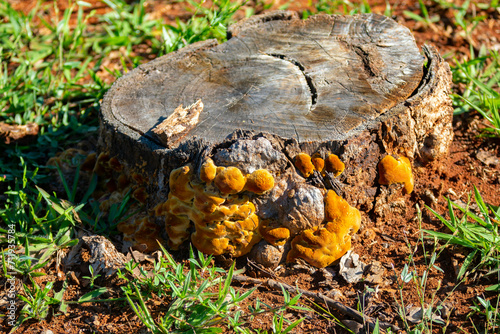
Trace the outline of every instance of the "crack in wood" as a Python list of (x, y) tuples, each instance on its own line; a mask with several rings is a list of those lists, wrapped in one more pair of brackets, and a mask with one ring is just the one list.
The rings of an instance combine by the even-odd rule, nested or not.
[(303, 75), (307, 83), (311, 96), (311, 105), (309, 109), (309, 111), (311, 111), (315, 109), (317, 102), (317, 100), (318, 96), (316, 87), (314, 85), (312, 78), (305, 72), (305, 68), (300, 62), (285, 55), (272, 53), (273, 54), (268, 54), (266, 55), (270, 56), (283, 60), (290, 62), (290, 63), (299, 68), (299, 69)]
[(376, 71), (372, 66), (369, 59), (370, 55), (366, 50), (359, 46), (355, 46), (353, 49), (358, 56), (360, 57), (364, 68), (369, 77), (377, 77)]

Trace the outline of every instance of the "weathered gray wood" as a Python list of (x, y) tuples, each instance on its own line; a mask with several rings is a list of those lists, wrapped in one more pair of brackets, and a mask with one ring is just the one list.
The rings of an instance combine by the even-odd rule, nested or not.
[(198, 137), (213, 143), (219, 142), (236, 129), (273, 133), (285, 138), (295, 138), (298, 142), (307, 141), (341, 140), (350, 137), (353, 131), (362, 129), (365, 122), (374, 119), (408, 97), (417, 87), (422, 77), (423, 58), (409, 30), (386, 17), (377, 15), (341, 16), (318, 15), (303, 21), (295, 15), (278, 13), (243, 22), (230, 30), (230, 39), (219, 46), (210, 40), (157, 59), (140, 67), (118, 80), (107, 96), (107, 116), (154, 141), (162, 143), (151, 130), (171, 115), (179, 105), (189, 106), (201, 98), (205, 107), (197, 123), (183, 139)]

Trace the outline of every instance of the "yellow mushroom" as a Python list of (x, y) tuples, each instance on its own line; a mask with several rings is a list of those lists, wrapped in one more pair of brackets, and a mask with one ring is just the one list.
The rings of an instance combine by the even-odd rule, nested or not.
[(280, 226), (278, 222), (273, 220), (266, 220), (262, 221), (259, 227), (259, 232), (264, 239), (270, 244), (275, 246), (284, 245), (290, 237), (290, 231), (287, 227)]
[(380, 161), (378, 165), (379, 175), (379, 183), (385, 185), (389, 185), (395, 183), (404, 183), (404, 187), (407, 194), (412, 193), (414, 185), (414, 181), (411, 169), (411, 164), (408, 158), (402, 156), (396, 159), (389, 154)]
[(120, 172), (123, 170), (123, 166), (120, 162), (116, 157), (111, 157), (113, 158), (110, 158), (108, 163), (111, 169), (112, 169), (115, 171)]
[(84, 161), (81, 166), (81, 170), (89, 172), (93, 170), (95, 166), (97, 160), (97, 156), (96, 153), (92, 153), (88, 155)]
[(305, 230), (293, 239), (291, 245), (291, 249), (287, 255), (287, 262), (290, 262), (297, 258), (302, 258), (310, 264), (316, 267), (322, 268), (331, 264), (342, 257), (351, 247), (351, 239), (331, 231), (333, 223), (327, 223), (326, 226), (319, 226), (312, 229)]
[[(196, 248), (204, 253), (216, 255), (229, 254), (236, 257), (248, 253), (254, 245), (262, 239), (258, 232), (259, 224), (259, 219), (255, 212), (255, 205), (249, 201), (249, 196), (235, 195), (243, 190), (246, 184), (246, 179), (237, 167), (218, 167), (215, 174), (209, 171), (214, 166), (209, 160), (200, 173), (201, 182), (193, 181), (192, 172), (190, 166), (185, 166), (172, 171), (169, 179), (171, 191), (166, 202), (158, 204), (154, 209), (155, 216), (165, 216), (165, 226), (169, 238), (168, 245), (174, 249), (187, 239), (189, 235), (188, 231), (190, 224), (194, 223), (195, 231), (191, 236), (191, 241)], [(263, 170), (250, 174), (256, 177), (253, 186), (259, 192), (269, 190), (274, 185), (274, 180), (269, 172)]]
[(133, 191), (132, 196), (135, 199), (139, 202), (143, 204), (147, 201), (146, 200), (149, 196), (144, 187), (139, 187)]
[(118, 178), (117, 181), (117, 190), (119, 191), (123, 191), (130, 185), (130, 181), (127, 175), (128, 174), (121, 173)]
[(169, 182), (170, 189), (170, 193), (177, 198), (182, 201), (187, 201), (191, 200), (194, 196), (194, 191), (191, 186), (190, 183), (192, 176), (192, 169), (190, 165), (187, 165), (182, 167), (175, 169), (170, 173)]
[(200, 211), (205, 214), (210, 214), (214, 212), (218, 207), (220, 205), (224, 203), (225, 199), (221, 197), (217, 193), (209, 191), (204, 187), (200, 184), (192, 184), (192, 186), (195, 191), (194, 203), (194, 207)]
[(321, 156), (319, 153), (316, 153), (311, 157), (311, 161), (317, 171), (321, 173), (323, 172), (325, 165), (325, 161)]
[(342, 231), (348, 233), (351, 235), (355, 234), (359, 229), (361, 221), (361, 215), (359, 211), (355, 208), (350, 206), (346, 201), (336, 194), (334, 190), (329, 190), (325, 198), (325, 217), (326, 221), (335, 223), (338, 228), (336, 229), (340, 230), (340, 226), (342, 226)]
[(107, 177), (111, 177), (112, 170), (109, 165), (108, 163), (109, 159), (109, 154), (104, 152), (103, 152), (99, 154), (99, 155), (94, 166), (93, 172), (99, 176)]
[(163, 240), (160, 235), (160, 227), (151, 221), (150, 217), (141, 214), (133, 216), (127, 220), (119, 223), (117, 229), (124, 234), (123, 240), (131, 243), (132, 247), (146, 251), (151, 252), (159, 249), (158, 241), (162, 244)]
[(170, 214), (167, 214), (165, 218), (165, 227), (167, 234), (169, 238), (168, 245), (171, 249), (176, 250), (184, 241), (188, 240), (189, 236), (189, 228), (191, 224), (189, 218), (185, 216), (178, 216)]

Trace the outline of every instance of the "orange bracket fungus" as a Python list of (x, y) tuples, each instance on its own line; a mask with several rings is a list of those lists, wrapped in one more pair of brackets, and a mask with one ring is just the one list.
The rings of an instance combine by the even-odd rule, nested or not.
[(239, 169), (235, 167), (218, 167), (214, 182), (218, 189), (224, 194), (235, 194), (243, 190), (245, 186), (246, 181), (245, 177)]
[(211, 158), (207, 156), (197, 163), (188, 163), (170, 171), (167, 178), (168, 192), (160, 196), (149, 191), (150, 176), (141, 174), (140, 169), (131, 169), (116, 157), (110, 157), (108, 153), (90, 154), (84, 164), (86, 170), (99, 176), (98, 184), (112, 192), (99, 198), (100, 206), (103, 211), (110, 211), (112, 206), (122, 202), (127, 194), (136, 200), (136, 204), (148, 209), (132, 216), (118, 225), (118, 230), (123, 233), (124, 244), (145, 251), (153, 251), (159, 248), (158, 243), (165, 243), (171, 250), (179, 249), (184, 242), (190, 240), (195, 248), (207, 254), (237, 257), (252, 253), (254, 260), (269, 267), (275, 267), (284, 260), (292, 261), (300, 257), (314, 266), (323, 267), (329, 265), (342, 256), (351, 246), (351, 236), (358, 230), (360, 223), (360, 213), (332, 190), (328, 191), (308, 183), (307, 177), (312, 176), (314, 171), (321, 173), (327, 171), (339, 176), (345, 166), (335, 154), (328, 154), (325, 160), (317, 152), (311, 157), (304, 153), (297, 154), (293, 164), (305, 178), (299, 176), (284, 154), (273, 147), (267, 139), (260, 138), (241, 142), (218, 151)]
[(386, 155), (378, 164), (379, 176), (379, 183), (383, 185), (389, 185), (395, 183), (403, 183), (405, 190), (407, 194), (412, 193), (414, 185), (414, 181), (411, 168), (411, 164), (408, 158), (402, 156), (397, 159), (390, 155)]
[(119, 224), (118, 225), (118, 230), (124, 234), (123, 242), (127, 242), (137, 248), (144, 248), (140, 250), (146, 250), (150, 252), (160, 248), (158, 243), (163, 243), (163, 239), (160, 232), (160, 227), (154, 223), (150, 217), (142, 214), (138, 214)]
[(202, 252), (215, 255), (228, 254), (236, 257), (248, 253), (261, 238), (258, 232), (259, 224), (259, 218), (255, 213), (255, 206), (250, 200), (249, 195), (244, 194), (246, 190), (258, 194), (268, 191), (274, 186), (274, 178), (268, 171), (259, 169), (248, 176), (249, 182), (239, 168), (233, 166), (227, 167), (216, 167), (213, 161), (208, 159), (201, 164), (199, 177), (201, 181), (194, 177), (191, 166), (187, 165), (173, 170), (170, 175), (169, 179), (171, 191), (166, 202), (158, 204), (155, 209), (156, 216), (165, 216), (165, 222), (166, 232), (169, 238), (168, 243), (171, 248), (176, 249), (189, 237), (189, 228), (193, 223), (195, 231), (191, 235), (191, 240), (194, 246)]
[(285, 244), (290, 237), (290, 230), (287, 228), (280, 225), (277, 221), (266, 220), (261, 222), (259, 232), (266, 241), (270, 244), (274, 246), (280, 246)]
[(309, 155), (304, 153), (300, 153), (295, 157), (294, 162), (295, 166), (301, 173), (306, 178), (312, 175), (315, 169), (315, 167)]
[(254, 193), (258, 194), (262, 194), (270, 190), (274, 187), (274, 178), (269, 171), (263, 169), (259, 169), (250, 174), (247, 178), (246, 189)]
[[(214, 40), (198, 43), (138, 67), (117, 81), (103, 99), (100, 117), (99, 153), (89, 157), (82, 167), (93, 178), (98, 177), (95, 198), (106, 211), (129, 198), (138, 214), (118, 226), (126, 241), (137, 247), (145, 246), (147, 251), (154, 250), (156, 241), (162, 241), (172, 249), (184, 249), (189, 242), (202, 252), (230, 257), (247, 256), (271, 267), (300, 259), (319, 267), (331, 265), (350, 249), (352, 237), (360, 227), (362, 209), (366, 224), (383, 222), (406, 207), (401, 185), (385, 186), (394, 183), (404, 183), (405, 193), (414, 191), (410, 160), (423, 165), (445, 156), (452, 142), (453, 107), (450, 99), (451, 71), (435, 47), (423, 46), (420, 50), (409, 30), (386, 17), (374, 14), (350, 16), (319, 15), (302, 21), (295, 12), (279, 11), (253, 17), (228, 28), (228, 40), (220, 45)], [(397, 159), (385, 155), (384, 151), (404, 155)]]
[(200, 178), (203, 182), (207, 183), (211, 183), (215, 177), (216, 176), (217, 168), (214, 163), (212, 159), (209, 158), (205, 160), (201, 166), (200, 171)]
[(322, 173), (324, 169), (325, 165), (325, 161), (321, 156), (319, 153), (312, 154), (311, 161), (315, 168), (319, 173)]
[(297, 258), (301, 258), (316, 267), (326, 267), (342, 257), (351, 247), (351, 236), (357, 232), (360, 226), (361, 220), (360, 212), (355, 208), (351, 207), (346, 201), (336, 194), (333, 190), (329, 190), (325, 198), (325, 216), (326, 224), (312, 229), (305, 230), (292, 240), (291, 249), (287, 256), (287, 261), (292, 261)]
[(328, 154), (327, 158), (323, 159), (320, 154), (317, 152), (312, 155), (312, 157), (305, 153), (300, 153), (295, 156), (294, 161), (295, 166), (305, 178), (307, 178), (313, 175), (314, 171), (318, 172), (324, 176), (325, 172), (332, 173), (336, 178), (343, 172), (345, 168), (345, 164), (341, 161), (337, 155), (333, 154)]
[[(133, 209), (136, 213), (126, 220), (118, 224), (118, 230), (123, 233), (124, 247), (132, 247), (149, 252), (159, 249), (158, 243), (162, 243), (175, 250), (188, 240), (199, 250), (207, 254), (237, 257), (248, 254), (259, 263), (272, 268), (285, 260), (290, 261), (301, 258), (315, 266), (322, 267), (330, 265), (351, 248), (351, 236), (358, 230), (360, 223), (360, 213), (333, 191), (320, 188), (309, 183), (308, 178), (317, 170), (319, 178), (323, 172), (330, 172), (338, 176), (345, 166), (335, 154), (328, 154), (324, 160), (318, 152), (311, 157), (304, 153), (297, 153), (293, 165), (289, 164), (285, 155), (274, 148), (267, 139), (259, 138), (255, 140), (247, 140), (217, 151), (212, 157), (205, 156), (201, 161), (189, 163), (170, 170), (168, 177), (159, 177), (167, 180), (168, 192), (160, 196), (150, 191), (150, 176), (142, 174), (140, 169), (133, 169), (107, 153), (89, 154), (83, 165), (85, 171), (98, 175), (98, 198), (102, 212), (108, 212), (128, 196), (136, 200)], [(67, 156), (83, 153), (74, 151), (53, 159), (56, 164)], [(298, 169), (304, 178), (298, 175), (293, 166)], [(137, 210), (138, 205), (144, 210)]]
[(343, 172), (345, 168), (345, 164), (339, 159), (337, 155), (333, 154), (330, 154), (327, 158), (325, 162), (325, 170), (334, 174), (335, 177), (337, 177)]

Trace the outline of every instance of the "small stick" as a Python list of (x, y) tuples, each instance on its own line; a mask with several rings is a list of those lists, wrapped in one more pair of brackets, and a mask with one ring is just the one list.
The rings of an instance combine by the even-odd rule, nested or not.
[[(360, 323), (366, 323), (372, 331), (375, 326), (375, 322), (373, 318), (364, 315), (356, 310), (330, 298), (322, 294), (312, 292), (291, 286), (285, 283), (281, 283), (275, 280), (271, 279), (262, 280), (248, 277), (241, 275), (234, 275), (232, 280), (242, 283), (250, 283), (260, 285), (264, 285), (275, 290), (281, 290), (281, 286), (290, 293), (299, 293), (312, 299), (316, 302), (322, 302), (344, 314), (350, 316)], [(400, 331), (400, 328), (389, 323), (379, 321), (379, 326), (382, 328), (391, 328), (396, 331)]]

